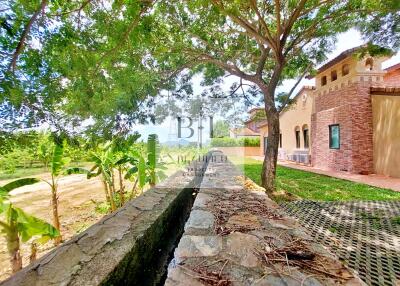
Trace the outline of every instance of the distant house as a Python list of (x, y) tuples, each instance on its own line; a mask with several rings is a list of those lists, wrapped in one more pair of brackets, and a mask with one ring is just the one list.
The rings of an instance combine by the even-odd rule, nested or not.
[[(376, 173), (400, 178), (400, 64), (382, 70), (382, 63), (389, 58), (385, 57), (373, 57), (366, 55), (361, 59), (354, 56), (359, 48), (354, 48), (344, 52), (321, 67), (315, 77), (316, 87), (303, 87), (295, 97), (293, 104), (280, 113), (280, 137), (279, 160), (289, 160), (312, 165), (318, 168), (362, 174)], [(257, 126), (256, 130), (264, 143), (268, 141), (268, 129), (264, 121), (252, 122), (253, 126)], [(264, 150), (264, 145), (260, 150)]]
[(264, 110), (263, 108), (253, 108), (248, 112), (249, 114), (249, 119), (243, 123), (245, 126), (241, 128), (234, 128), (230, 130), (230, 137), (233, 138), (252, 138), (259, 137), (260, 135), (260, 125), (265, 122), (266, 123), (265, 115)]
[(265, 135), (267, 131), (267, 121), (265, 115), (264, 108), (254, 108), (249, 111), (249, 119), (243, 123), (245, 126), (241, 128), (234, 128), (230, 130), (230, 138), (260, 138), (260, 150), (259, 155), (262, 156), (264, 152), (261, 150), (265, 150), (265, 145), (264, 138), (267, 139)]

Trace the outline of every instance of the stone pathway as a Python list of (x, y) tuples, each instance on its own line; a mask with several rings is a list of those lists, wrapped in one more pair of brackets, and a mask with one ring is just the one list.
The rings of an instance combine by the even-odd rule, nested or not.
[(348, 270), (332, 255), (322, 246), (314, 241), (298, 223), (294, 220), (279, 214), (279, 206), (267, 197), (263, 190), (250, 181), (245, 181), (243, 176), (231, 163), (218, 160), (209, 164), (190, 215), (185, 227), (185, 231), (175, 252), (174, 258), (169, 266), (167, 279), (164, 285), (188, 285), (192, 286), (205, 285), (278, 285), (287, 286), (302, 285), (306, 286), (329, 285), (363, 285), (363, 283)]
[[(354, 174), (347, 172), (343, 172), (319, 169), (311, 166), (307, 166), (288, 161), (278, 161), (278, 164), (286, 167), (315, 173), (328, 176), (337, 178), (365, 184), (376, 187), (381, 188), (390, 189), (394, 191), (400, 192), (400, 178), (396, 178), (380, 175), (374, 174), (366, 175)], [(258, 160), (263, 161), (264, 158), (260, 156), (252, 156), (251, 158)]]
[(326, 202), (299, 201), (280, 204), (287, 215), (298, 218), (299, 222), (305, 227), (316, 241), (322, 243), (359, 274), (360, 278), (370, 285), (400, 285), (400, 201), (388, 202)]

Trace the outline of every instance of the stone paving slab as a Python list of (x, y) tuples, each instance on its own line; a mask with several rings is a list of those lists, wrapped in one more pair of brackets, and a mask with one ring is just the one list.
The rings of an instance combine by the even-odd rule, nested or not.
[(282, 208), (285, 213), (298, 219), (301, 224), (311, 233), (315, 240), (326, 246), (349, 266), (357, 272), (360, 278), (370, 285), (400, 285), (400, 201), (382, 202), (365, 201), (345, 202), (318, 202), (305, 200), (303, 201), (281, 203)]
[[(256, 187), (248, 187), (248, 183), (234, 165), (224, 160), (217, 160), (209, 163), (202, 182), (189, 219), (186, 224), (184, 233), (175, 252), (174, 257), (169, 266), (167, 279), (165, 285), (171, 286), (176, 285), (217, 285), (221, 286), (232, 285), (302, 285), (306, 286), (333, 285), (364, 285), (364, 283), (350, 271), (334, 256), (312, 238), (295, 220), (279, 214), (279, 206), (267, 197), (264, 190)], [(296, 252), (291, 251), (296, 248)]]

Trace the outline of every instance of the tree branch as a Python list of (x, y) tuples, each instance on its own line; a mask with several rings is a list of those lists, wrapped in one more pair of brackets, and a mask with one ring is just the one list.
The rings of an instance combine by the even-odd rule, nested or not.
[(68, 11), (56, 14), (52, 14), (48, 16), (62, 16), (70, 14), (75, 12), (79, 12), (85, 8), (88, 4), (92, 2), (92, 0), (86, 0), (82, 2), (82, 4), (78, 8)]
[(250, 3), (251, 7), (252, 7), (256, 14), (259, 19), (259, 23), (260, 22), (262, 27), (266, 30), (266, 37), (272, 44), (273, 42), (273, 38), (271, 33), (269, 29), (267, 24), (266, 23), (257, 6), (256, 0), (251, 0)]
[(287, 96), (285, 99), (285, 100), (280, 108), (279, 112), (282, 112), (288, 103), (290, 98), (292, 95), (294, 91), (300, 83), (301, 81), (307, 73), (312, 66), (312, 63), (310, 63), (306, 68), (302, 74), (298, 79), (294, 86), (292, 87)]
[(294, 11), (290, 17), (287, 24), (285, 26), (283, 34), (282, 39), (280, 39), (280, 43), (282, 47), (286, 44), (287, 37), (288, 37), (294, 24), (299, 17), (300, 15), (300, 13), (303, 9), (307, 0), (301, 0), (297, 7), (296, 7)]
[(234, 22), (238, 25), (243, 28), (252, 36), (257, 40), (258, 40), (262, 43), (264, 43), (273, 49), (276, 49), (276, 46), (274, 42), (269, 40), (270, 39), (266, 38), (258, 33), (256, 28), (250, 23), (244, 19), (241, 18), (225, 10), (222, 4), (217, 0), (213, 0), (214, 5), (216, 5), (220, 10), (231, 18), (233, 22)]
[(276, 27), (277, 25), (276, 41), (277, 51), (280, 51), (281, 49), (281, 44), (280, 40), (281, 34), (281, 16), (280, 12), (281, 9), (280, 0), (275, 0), (275, 6), (276, 22), (277, 20)]
[(256, 75), (262, 78), (262, 72), (264, 68), (265, 64), (269, 54), (269, 48), (267, 49), (262, 46), (260, 46), (261, 51), (261, 55), (256, 71)]
[[(99, 60), (97, 64), (95, 69), (95, 73), (97, 72), (100, 66), (104, 59), (114, 52), (120, 47), (125, 44), (125, 43), (132, 31), (138, 24), (140, 20), (142, 15), (146, 12), (150, 5), (146, 5), (144, 6), (143, 6), (139, 13), (139, 14), (136, 19), (133, 20), (130, 24), (127, 29), (122, 36), (121, 40), (112, 48), (104, 53)], [(143, 1), (148, 3), (153, 4), (152, 0), (148, 1)]]
[(41, 3), (40, 7), (32, 16), (25, 27), (22, 33), (15, 51), (13, 54), (13, 56), (9, 66), (8, 70), (14, 72), (16, 68), (16, 64), (19, 56), (22, 52), (24, 48), (25, 44), (25, 42), (30, 32), (32, 26), (35, 22), (40, 12), (44, 10), (46, 5), (47, 5), (47, 0), (42, 0)]

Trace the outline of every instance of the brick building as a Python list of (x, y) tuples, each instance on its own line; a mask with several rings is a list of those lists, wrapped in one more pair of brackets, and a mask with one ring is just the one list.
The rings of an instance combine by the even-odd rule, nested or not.
[[(385, 96), (384, 91), (390, 91), (390, 105), (400, 102), (396, 89), (388, 89), (389, 86), (400, 86), (400, 64), (386, 70), (382, 70), (382, 64), (388, 57), (372, 57), (366, 56), (360, 59), (354, 55), (357, 49), (351, 49), (343, 53), (320, 68), (315, 78), (316, 83), (314, 108), (311, 117), (312, 151), (312, 165), (319, 168), (362, 174), (379, 173), (395, 176), (400, 176), (400, 169), (388, 171), (387, 168), (378, 168), (377, 163), (382, 155), (381, 149), (388, 146), (376, 146), (381, 141), (385, 141), (395, 148), (399, 154), (386, 159), (385, 165), (395, 167), (394, 160), (400, 160), (400, 138), (395, 133), (389, 134), (381, 130), (387, 130), (390, 124), (397, 124), (400, 120), (400, 113), (385, 113), (390, 109), (388, 105), (383, 108), (374, 108), (373, 104), (381, 104), (381, 96)], [(381, 118), (379, 123), (374, 118)], [(386, 139), (378, 138), (386, 135)], [(380, 124), (378, 127), (374, 122)]]
[[(376, 173), (400, 178), (400, 64), (382, 70), (382, 63), (389, 57), (372, 57), (367, 55), (362, 58), (356, 56), (358, 47), (344, 52), (321, 67), (315, 77), (315, 88), (307, 87), (303, 88), (295, 98), (294, 104), (282, 112), (280, 116), (281, 135), (279, 159), (290, 160), (310, 164), (318, 168), (362, 174)], [(268, 131), (264, 130), (263, 138), (268, 136)], [(311, 143), (308, 142), (307, 136), (311, 136)]]

